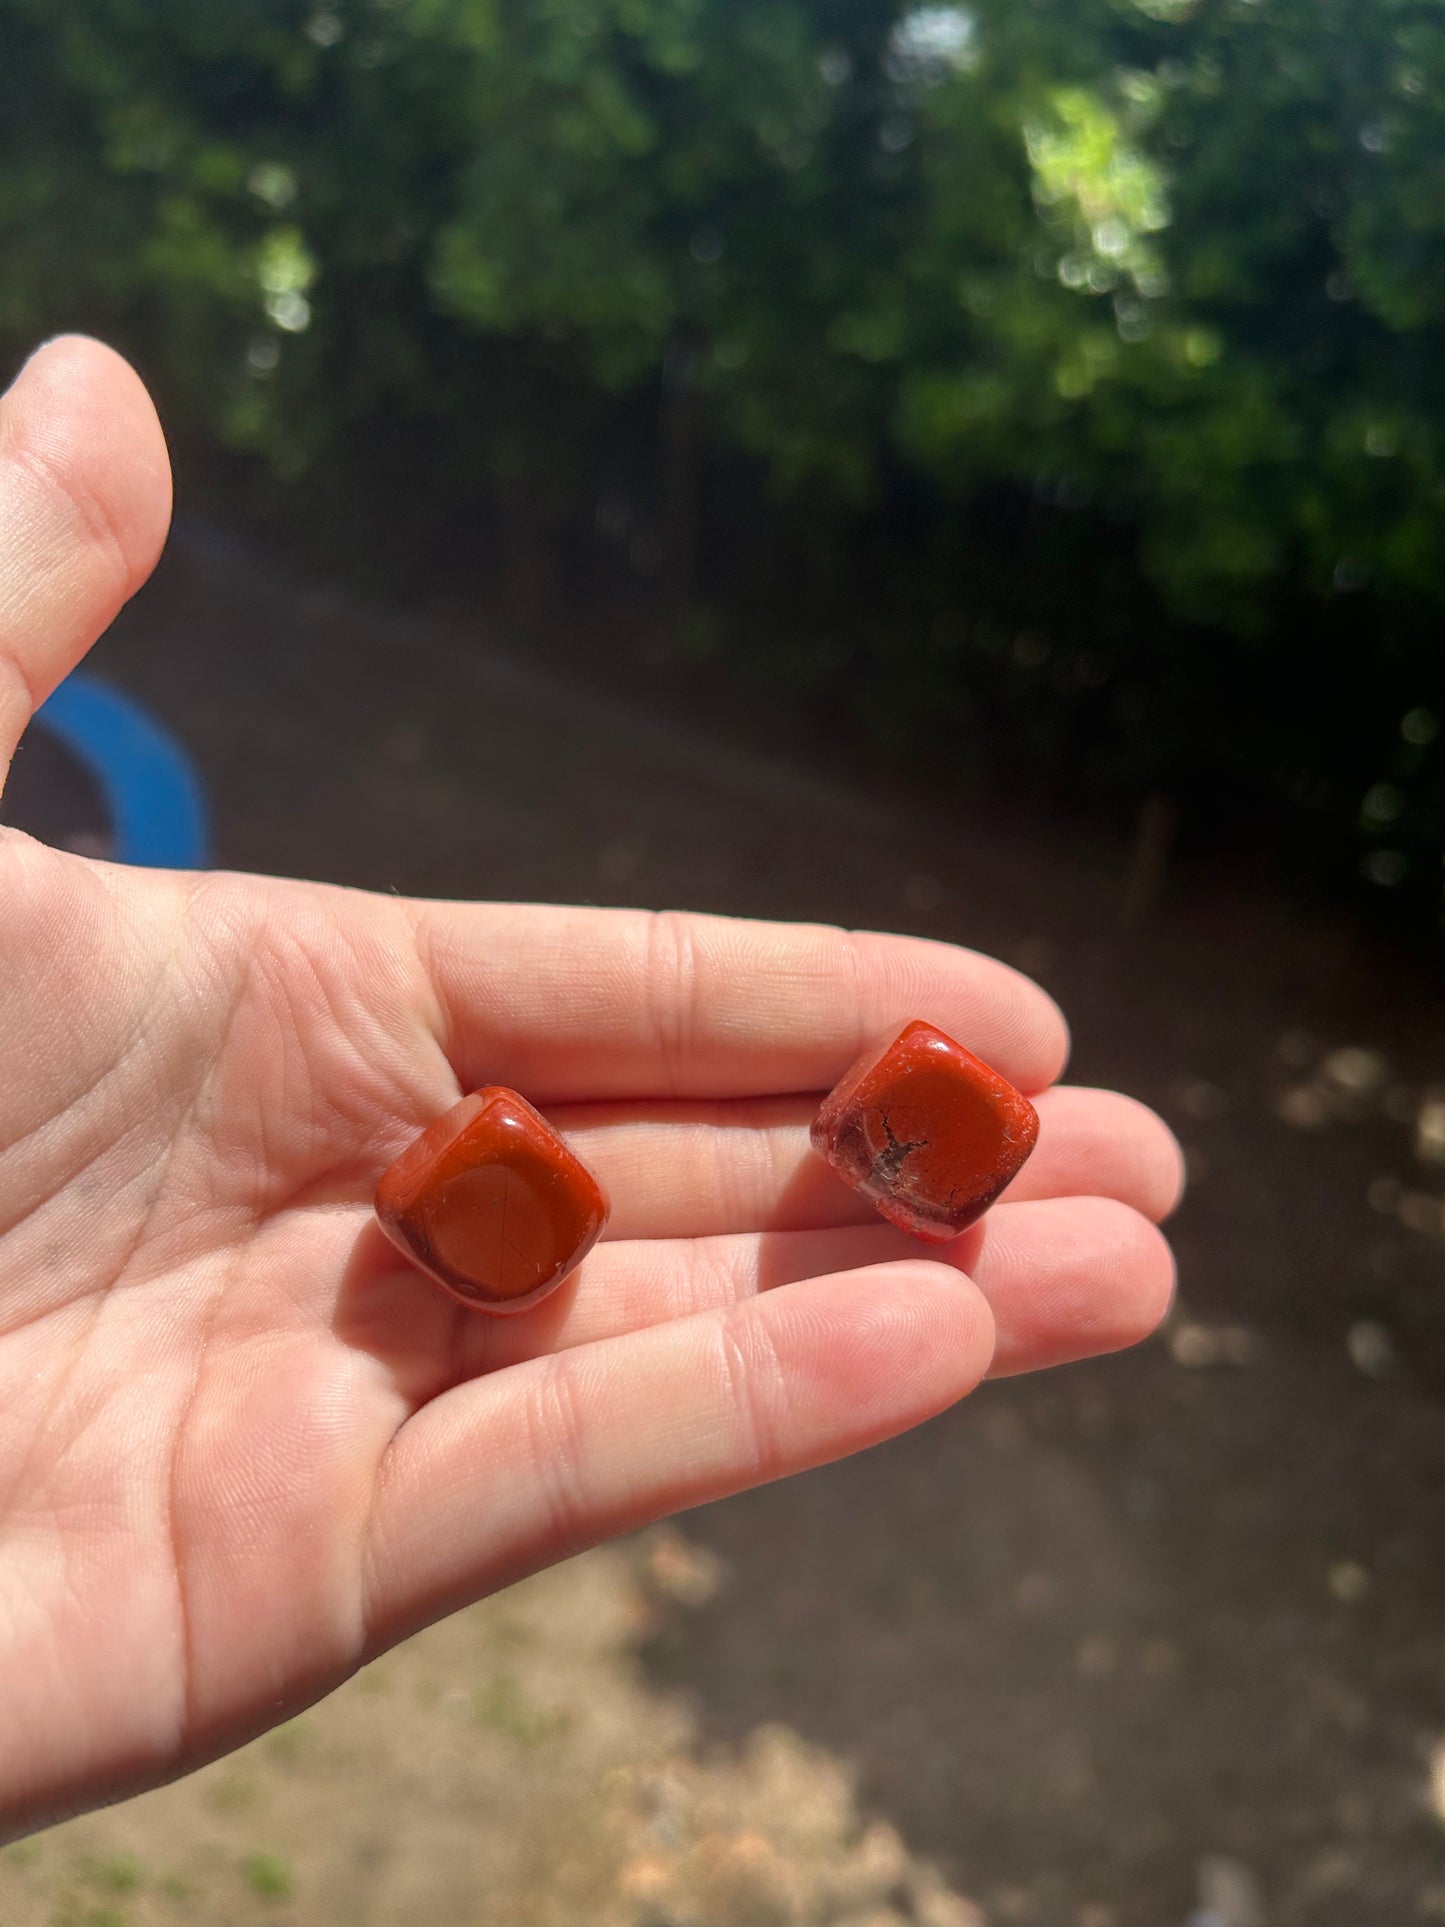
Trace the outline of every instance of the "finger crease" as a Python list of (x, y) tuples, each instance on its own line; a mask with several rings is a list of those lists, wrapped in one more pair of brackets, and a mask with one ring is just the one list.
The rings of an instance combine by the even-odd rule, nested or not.
[(599, 1533), (586, 1497), (581, 1472), (584, 1442), (571, 1368), (563, 1357), (553, 1356), (526, 1393), (526, 1416), (536, 1474), (551, 1523), (553, 1544), (557, 1557), (570, 1557), (595, 1543)]

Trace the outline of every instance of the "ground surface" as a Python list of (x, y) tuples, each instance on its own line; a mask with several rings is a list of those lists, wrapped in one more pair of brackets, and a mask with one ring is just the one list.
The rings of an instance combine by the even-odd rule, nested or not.
[(987, 946), (1032, 970), (1066, 1003), (1077, 1029), (1076, 1078), (1118, 1084), (1162, 1108), (1187, 1142), (1195, 1187), (1177, 1227), (1182, 1303), (1165, 1337), (1131, 1357), (988, 1389), (951, 1416), (863, 1459), (717, 1508), (563, 1568), (420, 1637), (291, 1726), (185, 1783), (0, 1854), (2, 1927), (151, 1927), (151, 1923), (468, 1927), (886, 1927), (1395, 1927), (1445, 1919), (1445, 1076), (1443, 1004), (1423, 970), (1329, 923), (1195, 879), (1126, 927), (1122, 858), (1082, 857), (1065, 829), (943, 814), (830, 784), (579, 689), (497, 650), (485, 634), (370, 619), (336, 601), (281, 589), (195, 531), (95, 661), (174, 723), (210, 777), (222, 862), (423, 893), (665, 904), (913, 929)]

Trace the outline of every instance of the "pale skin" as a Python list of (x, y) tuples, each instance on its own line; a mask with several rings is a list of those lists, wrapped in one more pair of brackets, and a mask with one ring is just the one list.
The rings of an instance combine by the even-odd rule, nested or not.
[[(681, 1509), (852, 1453), (943, 1411), (985, 1379), (1109, 1351), (1148, 1334), (1168, 1306), (1173, 1267), (1156, 1225), (1177, 1199), (1180, 1155), (1164, 1125), (1127, 1097), (1058, 1086), (1067, 1030), (1048, 996), (1005, 966), (958, 948), (900, 937), (643, 912), (400, 901), (295, 881), (131, 871), (60, 853), (0, 828), (0, 1838), (176, 1775), (291, 1714), (417, 1626), (581, 1548)], [(133, 371), (97, 343), (66, 339), (41, 350), (0, 404), (0, 780), (31, 714), (151, 572), (169, 524), (170, 472), (156, 414)], [(518, 1087), (571, 1135), (613, 1199), (605, 1240), (549, 1302), (506, 1321), (464, 1312), (404, 1264), (373, 1228), (369, 1198), (378, 1173), (421, 1127), (483, 1081)], [(963, 1040), (1037, 1100), (1043, 1127), (1036, 1155), (985, 1223), (953, 1246), (925, 1247), (891, 1230), (811, 1156), (805, 1127), (818, 1098), (873, 1035), (921, 1015)]]

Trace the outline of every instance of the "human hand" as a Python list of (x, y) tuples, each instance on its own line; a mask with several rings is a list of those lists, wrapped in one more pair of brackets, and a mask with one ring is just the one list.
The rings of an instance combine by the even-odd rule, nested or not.
[[(1175, 1201), (1181, 1169), (1173, 1139), (1143, 1107), (1109, 1093), (1046, 1089), (1063, 1065), (1067, 1033), (1049, 998), (1004, 966), (936, 942), (667, 914), (411, 902), (290, 881), (130, 871), (51, 850), (0, 829), (0, 1832), (180, 1773), (293, 1712), (419, 1624), (585, 1546), (673, 1511), (852, 1452), (940, 1412), (982, 1379), (1108, 1350), (1145, 1335), (1168, 1302), (1171, 1259), (1153, 1224)], [(64, 340), (41, 352), (0, 405), (0, 779), (30, 714), (150, 572), (169, 520), (168, 461), (153, 410), (131, 370), (97, 344)], [(374, 1179), (420, 1127), (483, 1081), (516, 1086), (566, 1129), (612, 1196), (611, 1225), (578, 1274), (535, 1311), (499, 1321), (466, 1313), (401, 1262), (370, 1219)], [(878, 1031), (920, 1014), (955, 1034), (1037, 1099), (1042, 1140), (1004, 1202), (954, 1246), (924, 1252), (830, 1175), (806, 1144), (815, 1098)]]

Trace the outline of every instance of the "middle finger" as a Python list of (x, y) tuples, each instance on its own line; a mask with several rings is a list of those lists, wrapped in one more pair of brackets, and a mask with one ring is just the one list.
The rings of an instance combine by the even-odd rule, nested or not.
[[(738, 1102), (556, 1108), (549, 1115), (600, 1179), (612, 1203), (607, 1240), (717, 1236), (765, 1230), (810, 1230), (877, 1222), (869, 1202), (839, 1179), (811, 1149), (807, 1130), (818, 1101), (801, 1096)], [(1040, 1120), (1039, 1145), (1004, 1197), (1009, 1203), (1084, 1194), (1111, 1198), (1158, 1222), (1175, 1206), (1181, 1186), (1182, 1159), (1171, 1132), (1148, 1108), (1115, 1092), (1058, 1087), (1034, 1099)]]

